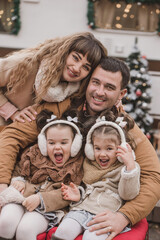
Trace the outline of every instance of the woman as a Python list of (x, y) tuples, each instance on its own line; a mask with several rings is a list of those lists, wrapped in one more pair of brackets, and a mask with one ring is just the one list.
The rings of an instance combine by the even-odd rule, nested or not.
[[(77, 33), (70, 36), (48, 40), (34, 48), (25, 49), (7, 56), (0, 60), (0, 116), (6, 121), (8, 120), (24, 122), (26, 120), (30, 121), (35, 119), (36, 113), (31, 105), (39, 103), (43, 100), (49, 102), (58, 102), (62, 101), (69, 96), (78, 91), (79, 97), (83, 93), (88, 79), (94, 69), (98, 64), (102, 56), (106, 55), (107, 52), (103, 45), (89, 32), (82, 33)], [(81, 88), (80, 85), (80, 80), (81, 82)]]

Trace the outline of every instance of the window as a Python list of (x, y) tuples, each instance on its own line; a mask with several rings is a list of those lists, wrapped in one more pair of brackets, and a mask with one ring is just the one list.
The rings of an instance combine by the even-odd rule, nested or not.
[(19, 10), (19, 8), (20, 0), (0, 0), (0, 32), (3, 33), (18, 34), (20, 27)]
[[(154, 32), (158, 29), (159, 25), (160, 13), (160, 0), (154, 0), (155, 3), (146, 4), (144, 0), (142, 5), (142, 0), (136, 1), (123, 0), (119, 1), (113, 0), (88, 0), (88, 16), (89, 24), (92, 28), (109, 29), (137, 31), (148, 32)], [(145, 0), (151, 3), (152, 0)]]

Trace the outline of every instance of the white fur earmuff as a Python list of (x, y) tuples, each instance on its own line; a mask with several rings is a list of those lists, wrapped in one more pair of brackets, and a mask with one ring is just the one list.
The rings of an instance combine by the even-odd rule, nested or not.
[(70, 126), (76, 130), (76, 134), (73, 140), (71, 148), (71, 157), (75, 157), (78, 153), (79, 152), (82, 145), (82, 136), (78, 127), (72, 122), (65, 120), (55, 120), (50, 122), (43, 127), (39, 135), (38, 136), (38, 145), (42, 155), (45, 156), (47, 156), (47, 144), (45, 132), (50, 126), (58, 124), (65, 124)]
[[(85, 153), (87, 158), (91, 160), (95, 160), (94, 151), (92, 141), (92, 135), (95, 129), (99, 127), (104, 125), (105, 126), (111, 126), (116, 129), (118, 130), (121, 140), (121, 145), (122, 147), (126, 147), (126, 139), (123, 131), (119, 125), (114, 122), (101, 120), (97, 122), (92, 126), (87, 135), (86, 143), (85, 148)], [(119, 156), (118, 159), (121, 162), (123, 162), (121, 158)], [(135, 159), (135, 155), (133, 151), (134, 161)]]

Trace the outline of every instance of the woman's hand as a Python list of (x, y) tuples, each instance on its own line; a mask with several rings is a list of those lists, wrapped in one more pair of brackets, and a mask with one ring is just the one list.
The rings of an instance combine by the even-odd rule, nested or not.
[(10, 117), (13, 122), (17, 121), (20, 122), (24, 123), (25, 121), (32, 122), (30, 121), (35, 120), (35, 118), (37, 114), (37, 113), (34, 108), (33, 106), (29, 106), (20, 111), (17, 111)]
[(96, 235), (107, 234), (105, 233), (110, 233), (106, 240), (111, 240), (118, 234), (129, 224), (129, 220), (119, 212), (113, 212), (109, 210), (108, 210), (96, 215), (87, 225), (87, 226), (91, 226), (89, 229), (89, 231), (96, 231)]
[(31, 212), (32, 211), (39, 206), (39, 205), (41, 201), (40, 200), (40, 196), (38, 194), (34, 194), (26, 198), (22, 204), (25, 208), (26, 207), (27, 210)]

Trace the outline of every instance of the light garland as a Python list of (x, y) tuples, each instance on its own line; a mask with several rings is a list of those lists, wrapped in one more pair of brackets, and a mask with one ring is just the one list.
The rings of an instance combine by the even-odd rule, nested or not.
[(13, 34), (17, 35), (20, 29), (21, 24), (20, 21), (20, 17), (19, 10), (20, 0), (3, 0), (2, 4), (0, 4), (1, 9), (0, 10), (0, 22), (1, 32), (4, 32), (9, 34)]
[(20, 0), (15, 0), (13, 1), (14, 3), (14, 10), (12, 14), (12, 17), (13, 27), (11, 31), (11, 34), (13, 34), (17, 35), (19, 31), (21, 26), (20, 17), (19, 10)]
[[(95, 24), (94, 7), (94, 3), (99, 1), (101, 0), (88, 0), (88, 11), (87, 15), (88, 19), (88, 26), (93, 29), (97, 28), (97, 26)], [(137, 3), (144, 4), (148, 5), (146, 4), (160, 4), (160, 0), (109, 0), (109, 1), (118, 3), (121, 2), (125, 2), (127, 4), (132, 4)], [(158, 28), (155, 30), (157, 30), (159, 37), (160, 35), (160, 15), (159, 13), (159, 17)]]

